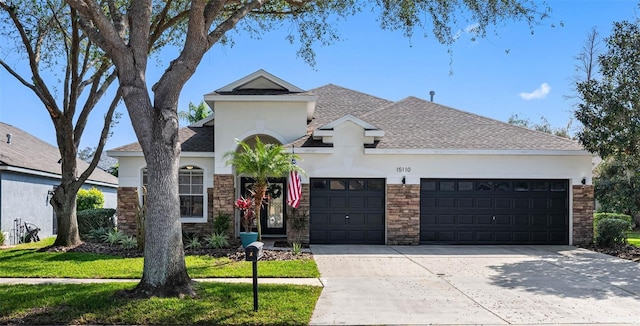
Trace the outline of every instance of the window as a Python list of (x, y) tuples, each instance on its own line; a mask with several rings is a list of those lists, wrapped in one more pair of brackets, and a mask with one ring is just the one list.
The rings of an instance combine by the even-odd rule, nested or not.
[[(181, 218), (186, 219), (196, 219), (201, 220), (205, 217), (204, 212), (205, 203), (203, 170), (199, 168), (191, 166), (188, 166), (180, 169), (178, 179), (179, 186), (180, 210)], [(147, 170), (144, 168), (142, 178), (144, 187), (148, 185)]]

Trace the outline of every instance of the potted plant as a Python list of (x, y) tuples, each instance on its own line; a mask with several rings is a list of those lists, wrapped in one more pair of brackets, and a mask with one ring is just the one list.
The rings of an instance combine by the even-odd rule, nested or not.
[(244, 232), (240, 232), (240, 236), (243, 248), (246, 248), (250, 244), (258, 239), (258, 232), (254, 232), (252, 231), (255, 219), (255, 216), (253, 208), (253, 201), (249, 198), (240, 197), (235, 201), (234, 206), (240, 211), (241, 223), (245, 231)]

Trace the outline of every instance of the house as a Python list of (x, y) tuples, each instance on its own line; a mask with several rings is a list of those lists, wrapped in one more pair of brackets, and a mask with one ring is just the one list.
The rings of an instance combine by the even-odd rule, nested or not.
[[(250, 142), (258, 135), (263, 142), (283, 144), (302, 158), (297, 164), (307, 172), (302, 181), (302, 201), (297, 213), (308, 212), (309, 220), (305, 234), (309, 243), (348, 244), (575, 244), (591, 242), (592, 236), (592, 215), (594, 199), (591, 169), (592, 155), (575, 141), (515, 126), (413, 97), (394, 102), (331, 84), (309, 90), (303, 90), (263, 70), (260, 70), (203, 96), (214, 112), (212, 116), (178, 131), (183, 148), (180, 163), (180, 191), (183, 228), (189, 232), (211, 233), (213, 217), (219, 213), (235, 214), (234, 233), (239, 231), (239, 215), (233, 208), (234, 199), (244, 194), (251, 180), (234, 174), (233, 168), (225, 163), (224, 153), (237, 149), (236, 138)], [(140, 189), (145, 181), (145, 162), (139, 145), (134, 143), (107, 152), (119, 160), (119, 224), (134, 233), (135, 217), (133, 209), (140, 201)], [(285, 236), (290, 231), (286, 223), (293, 210), (286, 208), (286, 180), (275, 179), (271, 181), (271, 201), (262, 211), (264, 235)]]
[[(50, 194), (60, 183), (61, 176), (60, 153), (57, 148), (16, 127), (0, 122), (0, 133), (4, 138), (0, 143), (0, 230), (5, 233), (7, 242), (16, 243), (16, 232), (20, 231), (24, 223), (30, 223), (40, 228), (39, 234), (41, 238), (57, 234), (57, 222), (54, 210), (49, 202)], [(105, 208), (116, 208), (118, 178), (102, 170), (96, 168), (85, 184), (86, 188), (95, 187), (104, 193)], [(86, 162), (78, 160), (78, 171), (83, 171), (89, 166)]]

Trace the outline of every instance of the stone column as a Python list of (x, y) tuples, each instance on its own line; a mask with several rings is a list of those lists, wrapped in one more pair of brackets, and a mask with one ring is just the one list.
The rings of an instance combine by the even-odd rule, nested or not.
[(593, 215), (595, 203), (594, 198), (594, 185), (574, 185), (573, 188), (573, 245), (585, 245), (593, 242)]
[(138, 191), (137, 187), (119, 187), (117, 191), (117, 217), (118, 229), (128, 235), (135, 236), (136, 234), (136, 215), (140, 205)]
[[(214, 176), (213, 201), (213, 206), (212, 213), (214, 217), (220, 213), (228, 214), (234, 217), (234, 202), (235, 200), (234, 175), (228, 175), (216, 174)], [(236, 234), (236, 225), (235, 218), (232, 218), (232, 223), (230, 233), (232, 237)]]
[(418, 245), (420, 241), (420, 185), (405, 185), (387, 184), (387, 245)]
[[(309, 196), (310, 192), (310, 184), (302, 184), (301, 198), (300, 203), (297, 209), (293, 209), (293, 208), (287, 205), (286, 211), (287, 213), (287, 230), (286, 228), (288, 242), (291, 243), (298, 241), (297, 237), (300, 237), (300, 242), (303, 244), (309, 244), (309, 230), (310, 216), (309, 212), (310, 204), (310, 200)], [(298, 218), (302, 218), (302, 215), (306, 215), (305, 219), (306, 221), (305, 225), (299, 230), (295, 230), (292, 224), (292, 220), (294, 217), (294, 211)]]

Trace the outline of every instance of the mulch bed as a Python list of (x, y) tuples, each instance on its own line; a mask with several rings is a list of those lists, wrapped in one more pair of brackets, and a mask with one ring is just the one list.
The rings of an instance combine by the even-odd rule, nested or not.
[[(136, 250), (124, 250), (114, 246), (110, 246), (106, 243), (88, 242), (84, 242), (75, 247), (53, 247), (43, 248), (42, 251), (55, 252), (78, 252), (102, 254), (127, 258), (143, 257), (143, 252)], [(232, 248), (214, 249), (205, 248), (199, 249), (185, 249), (185, 255), (205, 255), (213, 257), (227, 257), (233, 261), (245, 261), (245, 254), (239, 243)], [(313, 256), (309, 253), (301, 253), (295, 256), (291, 250), (264, 250), (264, 256), (260, 259), (264, 261), (283, 260), (291, 260), (311, 258)]]
[[(79, 252), (103, 254), (128, 258), (137, 257), (142, 257), (143, 253), (136, 250), (124, 250), (104, 243), (88, 242), (84, 242), (76, 247), (53, 247), (43, 248), (44, 251), (55, 252)], [(207, 255), (213, 257), (227, 257), (233, 261), (243, 261), (245, 257), (244, 251), (239, 244), (234, 244), (234, 248), (216, 249), (185, 249), (185, 255)], [(640, 263), (640, 247), (629, 245), (612, 248), (601, 248), (594, 245), (583, 246), (583, 248), (624, 259)], [(273, 246), (281, 250), (264, 250), (264, 257), (260, 260), (290, 260), (311, 258), (312, 254), (305, 252), (295, 255), (291, 252), (289, 243), (284, 242), (277, 242)]]

